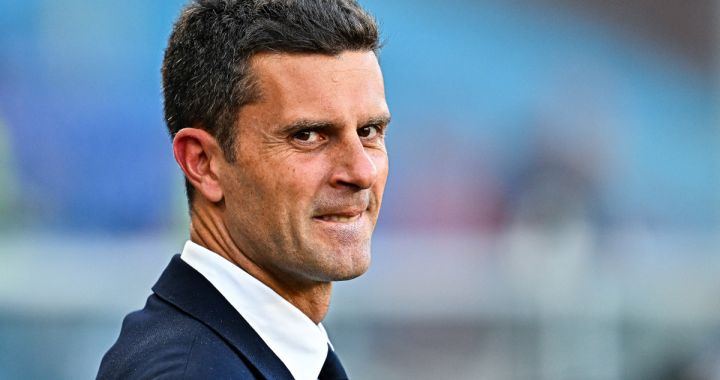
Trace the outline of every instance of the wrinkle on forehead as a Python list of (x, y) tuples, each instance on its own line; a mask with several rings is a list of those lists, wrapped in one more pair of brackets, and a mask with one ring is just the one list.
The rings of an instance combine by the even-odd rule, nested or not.
[[(360, 107), (375, 109), (386, 108), (384, 89), (381, 71), (375, 55), (372, 51), (348, 51), (335, 56), (315, 54), (261, 53), (255, 56), (252, 61), (252, 71), (264, 96), (259, 103), (273, 103), (274, 108), (273, 112), (328, 112), (332, 109), (337, 108), (349, 110)], [(367, 104), (357, 104), (358, 99), (365, 99)], [(298, 117), (304, 115), (287, 115), (293, 117)]]
[(290, 53), (257, 53), (251, 60), (251, 66), (254, 72), (265, 79), (264, 82), (281, 81), (291, 76), (295, 80), (280, 84), (286, 84), (294, 82), (298, 84), (306, 84), (327, 78), (334, 82), (338, 81), (354, 74), (379, 78), (382, 84), (382, 77), (376, 55), (371, 51), (347, 51), (333, 56), (320, 54)]

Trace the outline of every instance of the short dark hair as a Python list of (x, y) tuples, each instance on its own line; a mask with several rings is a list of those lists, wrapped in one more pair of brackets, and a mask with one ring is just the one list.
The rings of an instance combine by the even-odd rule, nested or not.
[[(240, 107), (257, 100), (260, 94), (249, 67), (249, 61), (254, 54), (262, 52), (337, 54), (346, 51), (372, 51), (377, 54), (380, 47), (378, 28), (374, 19), (353, 0), (194, 0), (185, 6), (175, 24), (165, 51), (162, 69), (165, 120), (172, 138), (183, 127), (202, 127), (217, 139), (226, 159), (231, 162), (235, 160), (235, 123)], [(187, 201), (192, 202), (194, 190), (186, 178)]]

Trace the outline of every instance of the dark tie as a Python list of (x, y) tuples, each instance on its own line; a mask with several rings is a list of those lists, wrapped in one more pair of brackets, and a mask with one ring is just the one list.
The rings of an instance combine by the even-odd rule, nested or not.
[(328, 353), (325, 361), (318, 377), (319, 380), (349, 380), (342, 365), (339, 359), (332, 349), (328, 345)]

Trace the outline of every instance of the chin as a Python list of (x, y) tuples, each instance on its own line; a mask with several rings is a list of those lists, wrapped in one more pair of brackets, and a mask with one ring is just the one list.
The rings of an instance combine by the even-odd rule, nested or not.
[(358, 277), (365, 273), (369, 269), (371, 258), (370, 249), (365, 247), (359, 248), (353, 249), (340, 249), (328, 250), (329, 254), (326, 257), (325, 265), (322, 265), (320, 276), (326, 281), (344, 281), (353, 279)]
[(335, 277), (332, 281), (345, 281), (349, 280), (354, 279), (366, 273), (369, 268), (369, 261), (368, 264), (363, 266), (362, 268), (353, 268), (353, 270), (342, 273)]
[(371, 254), (369, 249), (361, 249), (357, 250), (352, 250), (355, 252), (346, 252), (342, 255), (344, 259), (337, 263), (341, 266), (336, 268), (335, 275), (333, 281), (344, 281), (356, 278), (367, 272), (369, 268), (371, 260)]

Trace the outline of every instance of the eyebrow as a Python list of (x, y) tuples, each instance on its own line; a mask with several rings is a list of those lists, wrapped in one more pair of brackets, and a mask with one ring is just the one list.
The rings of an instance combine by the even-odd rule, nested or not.
[(387, 114), (379, 116), (373, 117), (372, 117), (364, 122), (363, 124), (364, 126), (373, 125), (379, 125), (387, 127), (390, 124), (391, 120), (391, 115)]
[[(304, 130), (320, 130), (338, 128), (337, 123), (331, 121), (323, 120), (301, 119), (293, 122), (281, 128), (282, 133), (288, 134)], [(371, 117), (363, 121), (360, 125), (364, 126), (377, 125), (388, 126), (391, 120), (391, 115), (381, 115), (377, 116)]]
[(304, 130), (316, 130), (333, 128), (335, 125), (335, 123), (328, 121), (316, 120), (304, 119), (300, 119), (289, 124), (283, 127), (282, 130), (283, 133), (292, 133)]

